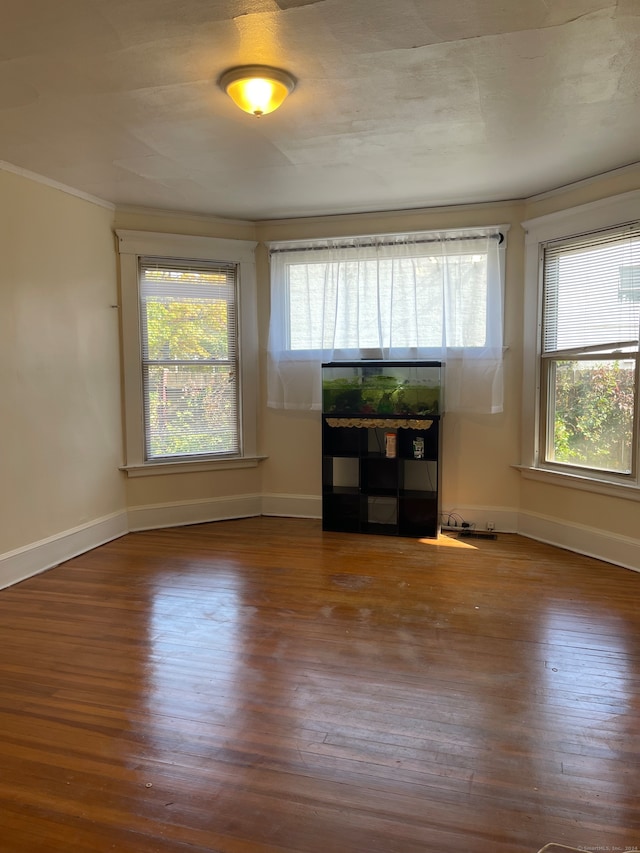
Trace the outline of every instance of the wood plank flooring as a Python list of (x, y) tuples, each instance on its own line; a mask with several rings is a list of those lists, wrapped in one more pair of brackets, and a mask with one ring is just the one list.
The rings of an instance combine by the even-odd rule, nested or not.
[(504, 534), (494, 541), (441, 538), (439, 542), (323, 533), (318, 521), (261, 518), (131, 534), (0, 593), (0, 850), (4, 853), (462, 853), (533, 853), (550, 841), (594, 851), (628, 851), (640, 847), (640, 574)]

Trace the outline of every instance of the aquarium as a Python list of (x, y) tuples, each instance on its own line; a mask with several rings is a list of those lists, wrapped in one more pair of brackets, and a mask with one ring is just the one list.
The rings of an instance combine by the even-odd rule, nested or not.
[(440, 362), (422, 362), (361, 361), (357, 362), (333, 362), (322, 365), (323, 412), (327, 414), (376, 416), (417, 416), (438, 415), (442, 413), (442, 367)]

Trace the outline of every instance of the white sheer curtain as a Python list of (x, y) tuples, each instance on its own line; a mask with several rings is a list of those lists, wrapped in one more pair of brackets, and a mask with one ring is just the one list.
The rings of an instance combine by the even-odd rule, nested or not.
[(437, 360), (445, 362), (445, 406), (447, 410), (489, 413), (502, 411), (502, 378), (504, 255), (506, 226), (486, 230), (439, 232), (269, 244), (271, 267), (271, 311), (268, 353), (268, 406), (289, 409), (321, 409), (321, 362), (370, 358)]

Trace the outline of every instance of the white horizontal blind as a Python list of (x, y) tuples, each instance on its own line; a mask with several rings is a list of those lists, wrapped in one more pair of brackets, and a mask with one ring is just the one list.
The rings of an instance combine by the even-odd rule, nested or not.
[(544, 244), (543, 355), (587, 348), (604, 352), (608, 350), (637, 348), (640, 318), (640, 221), (616, 228)]
[(139, 261), (143, 387), (145, 419), (145, 456), (148, 461), (188, 456), (235, 455), (240, 453), (237, 308), (237, 274), (236, 265), (168, 258), (142, 257)]

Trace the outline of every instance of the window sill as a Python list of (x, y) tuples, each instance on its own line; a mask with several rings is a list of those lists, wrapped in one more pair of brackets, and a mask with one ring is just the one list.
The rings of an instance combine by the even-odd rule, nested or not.
[(636, 483), (615, 483), (609, 480), (600, 479), (574, 474), (520, 465), (513, 465), (522, 475), (526, 479), (593, 493), (601, 495), (636, 501), (640, 501), (640, 489)]
[(257, 456), (255, 457), (236, 457), (238, 458), (168, 462), (153, 462), (121, 466), (120, 470), (124, 471), (131, 478), (175, 474), (194, 473), (210, 471), (253, 468), (257, 467), (258, 463), (268, 457), (264, 456)]

